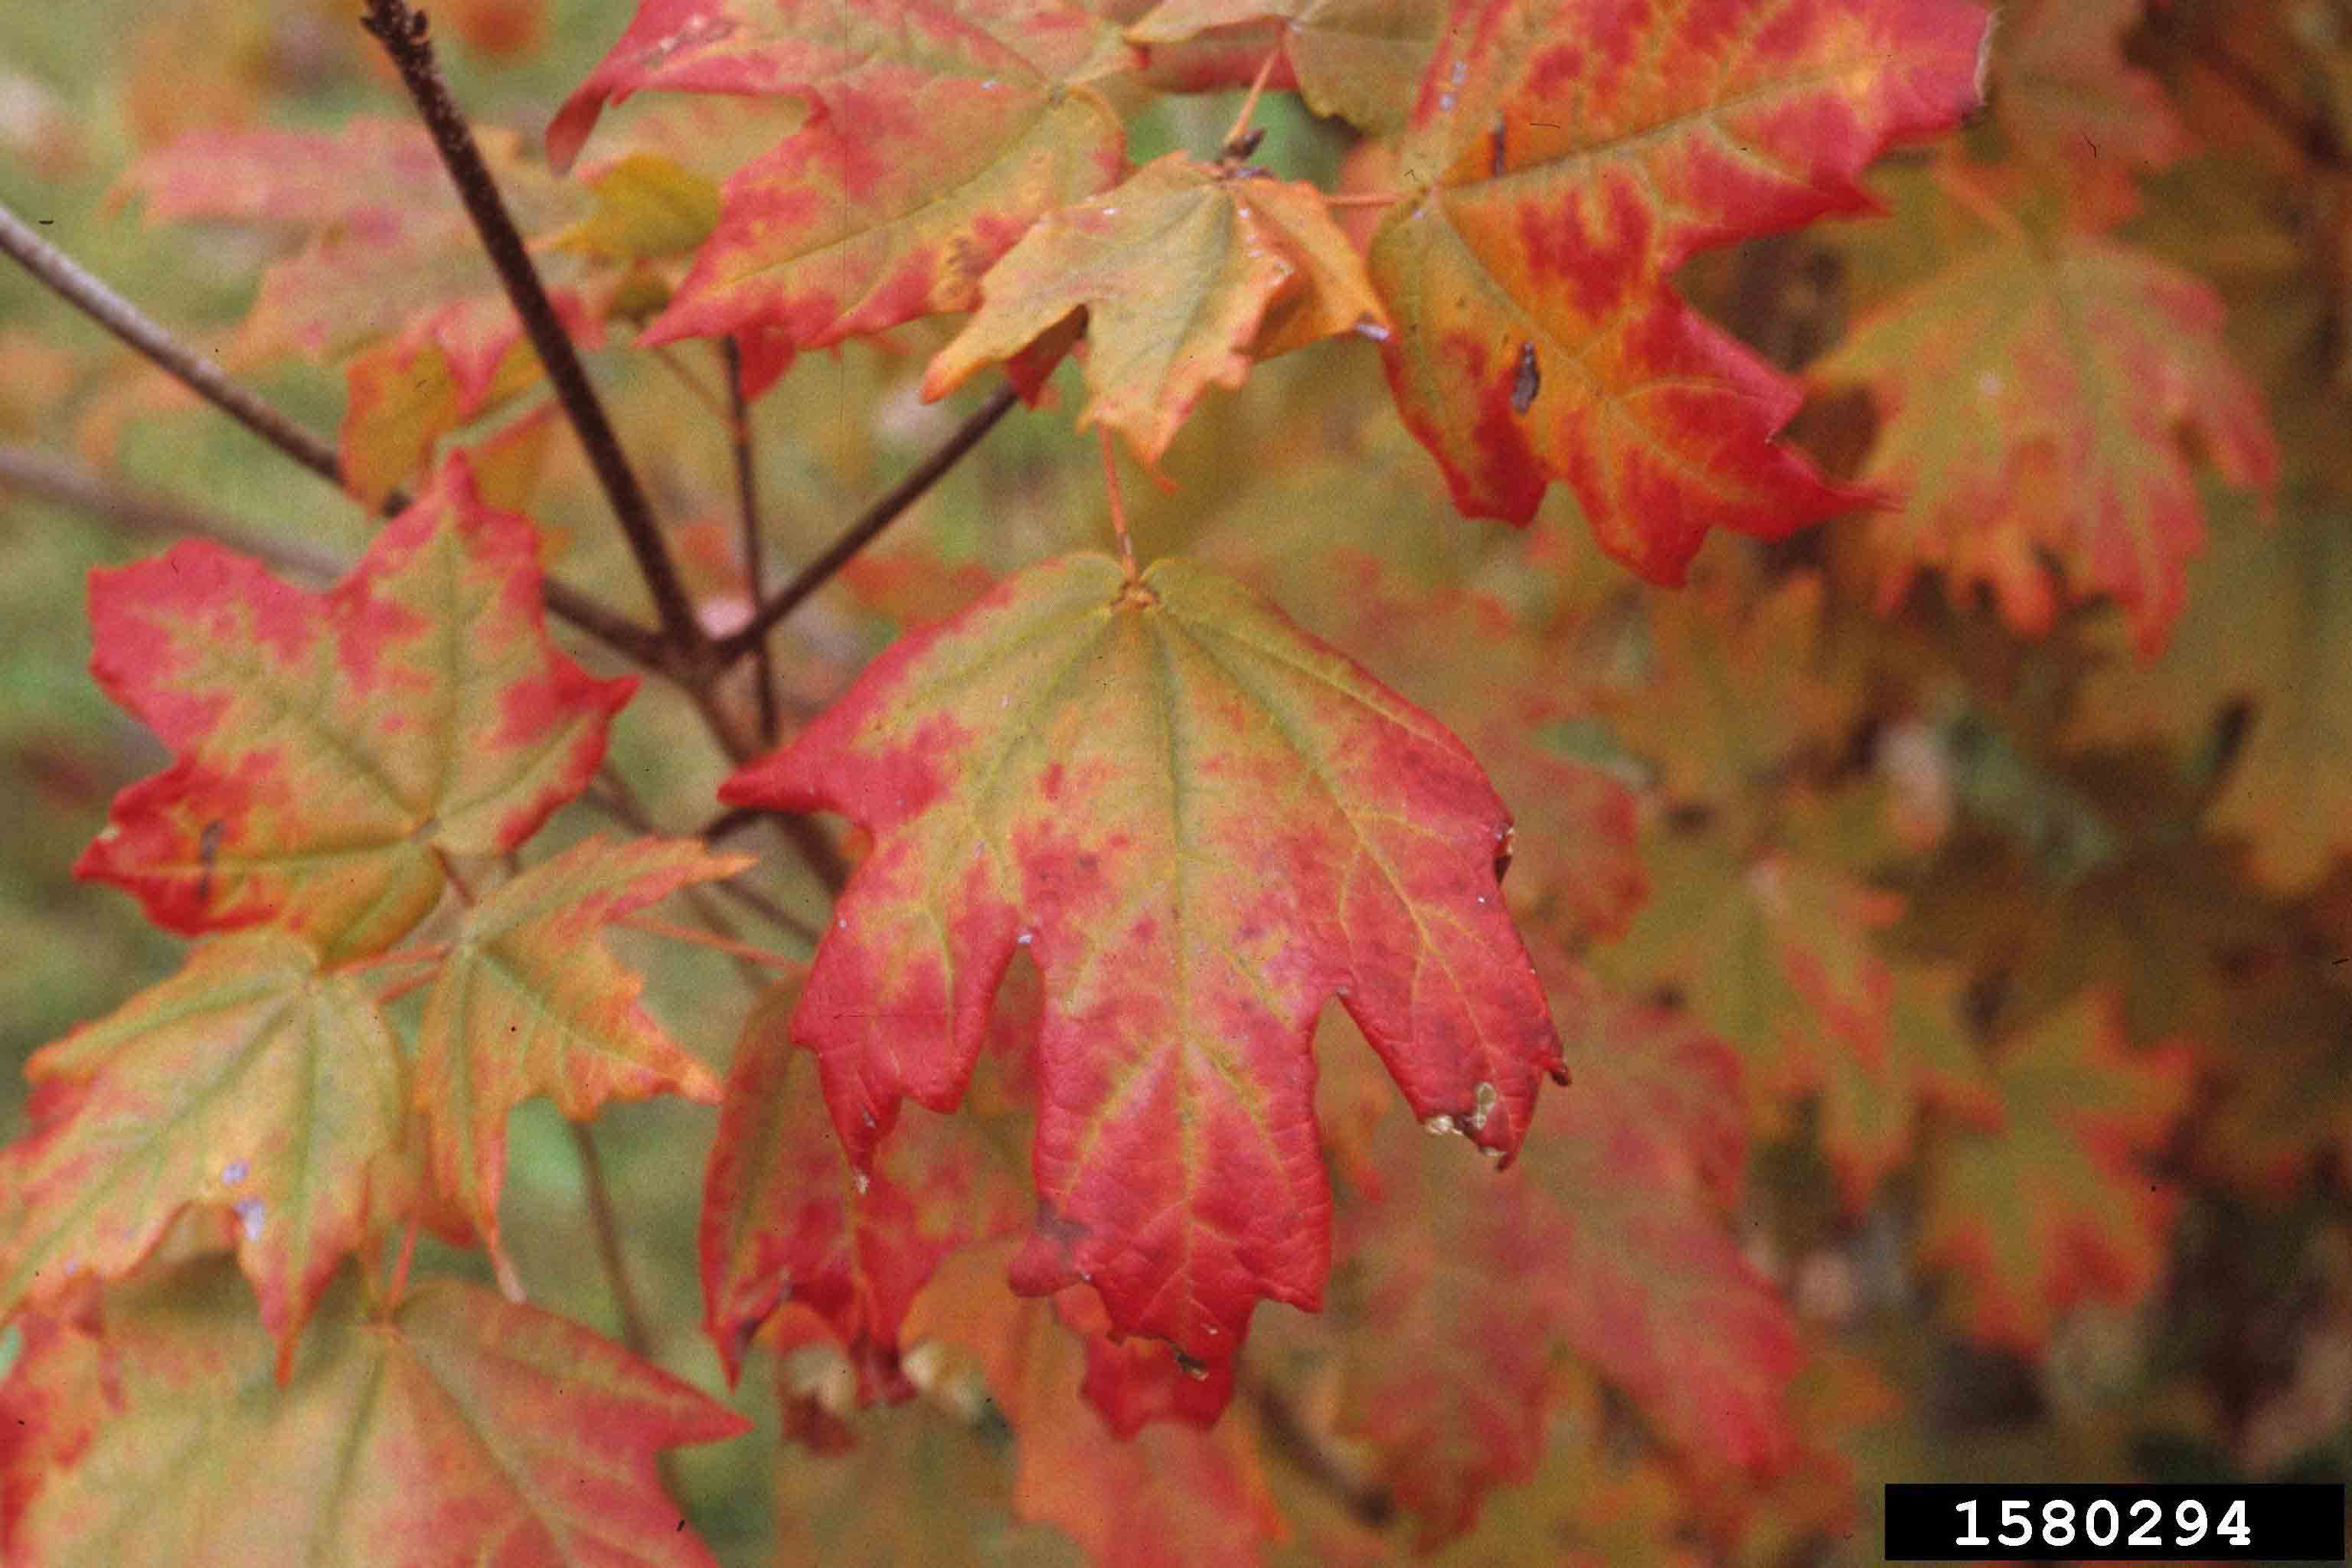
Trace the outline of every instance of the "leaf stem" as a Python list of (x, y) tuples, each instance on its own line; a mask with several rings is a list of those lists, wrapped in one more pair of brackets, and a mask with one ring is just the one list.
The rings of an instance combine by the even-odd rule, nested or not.
[(470, 908), (478, 901), (473, 890), (458, 870), (451, 856), (438, 845), (432, 847), (432, 852), (442, 871), (462, 905)]
[(959, 462), (1018, 401), (1018, 395), (1009, 384), (999, 388), (936, 449), (861, 513), (816, 559), (805, 565), (742, 626), (716, 642), (720, 658), (731, 662), (754, 649), (773, 627), (823, 585)]
[(1253, 118), (1273, 68), (1282, 56), (1284, 46), (1279, 37), (1260, 66), (1234, 120), (1220, 143), (1221, 157), (1237, 162), (1247, 157), (1255, 144), (1245, 140)]
[(370, 0), (362, 25), (381, 42), (418, 110), (489, 258), (610, 502), (656, 605), (667, 645), (679, 652), (701, 651), (707, 644), (645, 492), (588, 378), (463, 115), (438, 73), (425, 16), (401, 0)]
[(375, 994), (378, 1006), (387, 1006), (436, 978), (438, 972), (435, 970), (425, 970), (402, 977)]
[(386, 1291), (384, 1308), (387, 1313), (397, 1310), (404, 1297), (421, 1224), (421, 1215), (413, 1214), (405, 1225), (393, 1275)]
[(635, 915), (625, 917), (617, 923), (669, 940), (703, 947), (762, 966), (780, 970), (798, 967), (802, 961), (782, 953), (650, 916)]
[(439, 963), (448, 956), (451, 945), (446, 942), (425, 946), (393, 950), (370, 955), (335, 966), (337, 973), (356, 973), (388, 965), (404, 963)]
[(1354, 192), (1327, 193), (1324, 197), (1325, 206), (1334, 209), (1370, 207), (1385, 207), (1405, 199), (1406, 193), (1396, 191)]
[(2012, 244), (2026, 244), (2029, 237), (2021, 222), (1949, 158), (1937, 159), (1931, 174), (1937, 188), (1957, 205), (1979, 219), (2003, 240)]
[(669, 343), (646, 345), (646, 352), (677, 381), (700, 405), (709, 412), (715, 420), (724, 424), (730, 418), (727, 405), (695, 375), (681, 361)]
[[(752, 604), (757, 606), (765, 594), (763, 545), (757, 483), (757, 468), (740, 347), (731, 334), (719, 342), (730, 396), (729, 426), (735, 468), (742, 565)], [(763, 744), (773, 747), (781, 730), (771, 650), (764, 637), (755, 646), (753, 676), (761, 735)]]
[(1127, 583), (1131, 587), (1139, 583), (1140, 577), (1129, 530), (1111, 435), (1107, 426), (1097, 426), (1098, 444), (1107, 489), (1110, 520), (1117, 542)]

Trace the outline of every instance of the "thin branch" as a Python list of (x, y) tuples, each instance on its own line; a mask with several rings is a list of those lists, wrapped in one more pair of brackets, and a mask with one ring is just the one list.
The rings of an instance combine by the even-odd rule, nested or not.
[[(730, 397), (730, 429), (738, 495), (741, 557), (751, 602), (756, 605), (765, 595), (764, 554), (757, 485), (757, 472), (740, 353), (737, 340), (731, 335), (720, 340)], [(771, 651), (764, 637), (755, 647), (753, 674), (761, 735), (764, 745), (773, 746), (778, 739), (780, 722)]]
[[(849, 867), (828, 834), (814, 817), (801, 815), (774, 815), (772, 819), (781, 834), (792, 843), (814, 876), (830, 891), (837, 893), (846, 882)], [(688, 687), (687, 692), (723, 752), (739, 768), (761, 752), (756, 737), (740, 730), (713, 685), (706, 682)]]
[[(282, 453), (347, 494), (340, 456), (332, 446), (225, 374), (218, 367), (45, 239), (6, 205), (0, 204), (0, 248), (76, 308)], [(61, 462), (53, 462), (47, 474), (35, 475), (33, 463), (19, 464), (12, 479), (21, 487), (134, 527), (137, 512), (157, 518), (177, 509), (170, 502), (101, 497), (107, 483), (92, 476), (60, 479), (68, 471)], [(551, 581), (545, 584), (545, 600), (551, 612), (637, 662), (654, 663), (657, 645), (652, 634), (575, 590)], [(411, 505), (411, 498), (395, 489), (383, 500), (383, 514), (394, 515)], [(189, 530), (226, 539), (223, 524)]]
[(937, 449), (862, 513), (822, 554), (804, 567), (742, 626), (716, 642), (721, 658), (730, 662), (759, 647), (768, 632), (829, 580), (965, 456), (1019, 400), (1016, 391), (1009, 384), (997, 390)]
[(697, 836), (706, 843), (713, 845), (762, 820), (771, 814), (764, 808), (751, 806), (733, 806), (720, 813), (698, 830)]
[(227, 376), (217, 365), (158, 323), (42, 237), (13, 210), (0, 204), (0, 248), (56, 292), (122, 341), (286, 455), (341, 488), (343, 483), (340, 460), (332, 447)]
[(620, 1323), (623, 1343), (642, 1361), (652, 1361), (655, 1339), (625, 1260), (617, 1213), (593, 1132), (588, 1124), (566, 1119), (565, 1122), (580, 1163), (584, 1204), (593, 1240)]
[(349, 569), (349, 563), (320, 552), (272, 540), (170, 498), (119, 486), (73, 459), (30, 447), (0, 444), (0, 489), (12, 489), (104, 520), (132, 537), (171, 540), (190, 536), (206, 537), (289, 574), (325, 582), (338, 578)]
[(682, 362), (669, 343), (645, 345), (650, 356), (668, 373), (718, 422), (724, 426), (730, 416), (727, 404), (702, 383)]
[(362, 24), (383, 45), (421, 114), (489, 258), (615, 512), (658, 613), (668, 646), (681, 651), (700, 649), (706, 643), (651, 508), (531, 260), (462, 113), (439, 76), (423, 13), (412, 10), (404, 0), (370, 0)]
[[(735, 937), (735, 928), (705, 902), (706, 892), (714, 891), (732, 899), (751, 912), (814, 946), (821, 932), (761, 892), (743, 885), (738, 878), (690, 886), (681, 891), (705, 922), (723, 936)], [(640, 834), (657, 835), (662, 832), (625, 782), (608, 763), (597, 775), (604, 788), (591, 792), (584, 797)]]

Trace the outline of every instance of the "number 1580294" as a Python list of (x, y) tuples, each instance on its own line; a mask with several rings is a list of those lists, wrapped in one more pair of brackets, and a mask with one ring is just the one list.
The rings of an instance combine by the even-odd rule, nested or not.
[(2037, 1511), (2028, 1499), (1999, 1499), (1998, 1534), (1986, 1536), (1979, 1515), (1987, 1500), (1969, 1498), (1954, 1505), (1962, 1519), (1954, 1544), (1971, 1548), (2001, 1547), (2063, 1550), (2080, 1544), (2101, 1548), (2120, 1544), (2130, 1549), (2200, 1546), (2210, 1536), (2242, 1550), (2252, 1545), (2245, 1498), (2230, 1500), (2216, 1521), (2202, 1500), (2193, 1497), (2174, 1501), (2169, 1511), (2156, 1499), (2144, 1496), (2130, 1499), (2097, 1498), (2078, 1508), (2063, 1497), (2043, 1501)]
[(2067, 1558), (2078, 1561), (2150, 1559), (2341, 1561), (2345, 1550), (2345, 1489), (2340, 1485), (2197, 1485), (1892, 1484), (1886, 1488), (1886, 1556), (1898, 1561)]

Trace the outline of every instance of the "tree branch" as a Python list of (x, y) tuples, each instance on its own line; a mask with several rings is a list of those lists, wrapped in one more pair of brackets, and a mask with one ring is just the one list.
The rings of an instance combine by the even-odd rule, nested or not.
[[(209, 538), (286, 571), (329, 582), (349, 571), (351, 563), (257, 534), (234, 522), (171, 498), (122, 486), (72, 459), (25, 447), (0, 444), (0, 488), (13, 489), (106, 520), (132, 536), (168, 540), (191, 535)], [(551, 613), (634, 660), (657, 668), (662, 648), (655, 636), (594, 600), (552, 579), (542, 579), (542, 597)]]
[(341, 488), (343, 482), (340, 459), (333, 447), (228, 377), (215, 363), (179, 339), (44, 238), (12, 210), (0, 204), (0, 247), (34, 276), (117, 337), (286, 455)]
[[(0, 248), (68, 302), (279, 451), (347, 494), (340, 456), (333, 447), (220, 372), (218, 367), (37, 234), (13, 211), (0, 204)], [(237, 529), (168, 500), (121, 492), (104, 479), (63, 460), (19, 452), (11, 479), (19, 487), (131, 526), (139, 516), (152, 522), (168, 514), (199, 524), (188, 530), (228, 541)], [(550, 611), (636, 662), (657, 665), (661, 647), (655, 635), (587, 596), (550, 579), (543, 587)], [(383, 501), (383, 516), (405, 510), (412, 498), (395, 489)], [(272, 552), (256, 547), (248, 552), (266, 557)]]
[(322, 582), (332, 581), (348, 570), (349, 563), (323, 553), (271, 540), (169, 498), (119, 487), (75, 460), (29, 447), (0, 444), (0, 489), (12, 489), (100, 518), (133, 537), (171, 540), (192, 535), (208, 538), (288, 573)]
[(965, 456), (1014, 405), (1019, 395), (1009, 384), (999, 388), (943, 444), (868, 508), (823, 553), (794, 576), (742, 626), (717, 641), (719, 656), (730, 662), (761, 646), (768, 632), (832, 577)]
[(666, 643), (678, 652), (700, 650), (707, 645), (648, 501), (547, 293), (466, 121), (438, 74), (424, 16), (401, 0), (370, 0), (362, 26), (381, 42), (420, 112), (482, 243), (615, 512), (657, 610)]
[[(681, 891), (708, 926), (724, 937), (739, 935), (735, 927), (708, 905), (703, 894), (712, 890), (734, 900), (748, 910), (814, 947), (821, 932), (765, 895), (732, 878), (687, 888)], [(662, 831), (620, 774), (607, 762), (597, 776), (605, 788), (589, 792), (584, 798), (642, 835), (659, 835)], [(754, 982), (764, 984), (764, 976), (752, 974)]]
[[(741, 555), (751, 603), (756, 606), (765, 594), (762, 540), (757, 488), (757, 476), (740, 348), (731, 334), (720, 341), (730, 398), (730, 430), (738, 494)], [(761, 737), (765, 745), (774, 746), (779, 733), (779, 716), (770, 648), (763, 637), (754, 650), (754, 679)]]

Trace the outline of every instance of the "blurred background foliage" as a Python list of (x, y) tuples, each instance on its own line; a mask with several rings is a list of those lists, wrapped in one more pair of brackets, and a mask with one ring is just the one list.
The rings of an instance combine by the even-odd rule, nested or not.
[[(2340, 5), (2177, 0), (2127, 40), (2197, 136), (2197, 149), (2144, 179), (2124, 233), (2221, 289), (2234, 353), (2266, 388), (2285, 461), (2274, 499), (2205, 482), (2210, 548), (2166, 659), (2141, 666), (2110, 608), (2063, 609), (2046, 637), (2021, 638), (1986, 606), (1921, 587), (1880, 617), (1860, 519), (1767, 546), (1717, 537), (1684, 596), (1642, 586), (1601, 557), (1559, 490), (1529, 535), (1458, 518), (1391, 409), (1370, 344), (1347, 340), (1272, 363), (1201, 407), (1166, 460), (1167, 486), (1131, 489), (1139, 548), (1199, 553), (1243, 574), (1463, 731), (1508, 786), (1476, 723), (1518, 726), (1520, 746), (1627, 781), (1640, 795), (1646, 910), (1590, 957), (1619, 986), (1694, 1010), (1740, 1054), (1755, 1143), (1739, 1226), (1748, 1258), (1785, 1290), (1809, 1338), (1801, 1423), (1834, 1462), (1770, 1496), (1675, 1465), (1581, 1367), (1563, 1366), (1550, 1457), (1437, 1562), (1869, 1562), (1877, 1482), (1897, 1479), (2344, 1479), (2352, 1452), (2352, 874), (2318, 774), (2352, 767), (2352, 402), (2347, 402), (2352, 25)], [(339, 0), (89, 0), (0, 7), (0, 198), (181, 333), (225, 346), (275, 250), (248, 229), (147, 222), (120, 184), (126, 166), (190, 128), (263, 123), (324, 128), (403, 105)], [(0, 843), (0, 1134), (22, 1131), (22, 1058), (173, 968), (179, 951), (121, 895), (69, 876), (115, 790), (158, 767), (163, 751), (89, 680), (83, 574), (155, 543), (79, 513), (0, 491), (0, 783), (11, 827)], [(2029, 1138), (2036, 1112), (1996, 1044), (2030, 1038), (2095, 991), (2142, 1050), (2181, 1042), (2178, 1107), (2140, 1165), (2169, 1207), (2133, 1289), (2057, 1291), (2038, 1333), (2001, 1335), (1932, 1249), (1978, 1141)], [(348, 559), (369, 537), (368, 516), (185, 395), (14, 270), (0, 268), (0, 441), (56, 450), (278, 539)], [(812, 713), (903, 626), (949, 614), (995, 575), (1103, 538), (1101, 478), (1066, 380), (1061, 411), (1015, 416), (776, 641), (787, 711)], [(978, 400), (921, 405), (914, 385), (948, 327), (926, 323), (805, 360), (754, 411), (771, 562), (803, 561)], [(1874, 176), (1891, 214), (1705, 256), (1682, 283), (1711, 313), (1792, 368), (1974, 238), (1937, 197), (1925, 155), (1903, 155)], [(1823, 894), (1809, 952), (1947, 994), (1964, 1025), (1954, 1068), (1898, 1090), (1824, 1067), (1822, 1012), (1778, 972), (1771, 931), (1722, 913), (1765, 866)], [(726, 434), (693, 387), (719, 385), (710, 355), (660, 364), (615, 342), (590, 361), (712, 615), (740, 613)], [(597, 1122), (662, 1361), (715, 1389), (696, 1279), (693, 1232), (712, 1119), (702, 1107), (618, 1106)], [(626, 19), (616, 0), (465, 0), (436, 10), (452, 87), (478, 121), (533, 137)], [(694, 1520), (729, 1562), (773, 1561), (781, 1505), (796, 1538), (869, 1505), (860, 1481), (777, 1444), (772, 1367), (759, 1366), (734, 1394), (761, 1436), (675, 1457)], [(517, 1113), (506, 1230), (533, 1300), (610, 1333), (618, 1326), (583, 1218), (575, 1153), (547, 1105)], [(684, 831), (706, 820), (723, 764), (684, 701), (650, 684), (616, 725), (612, 759), (656, 822)], [(749, 993), (727, 960), (615, 933), (677, 1038), (722, 1069)], [(551, 442), (534, 505), (574, 581), (624, 584), (628, 564), (567, 441)], [(940, 1429), (898, 1411), (863, 1418), (869, 1448), (919, 1446), (948, 1486), (1002, 1504), (1002, 1424)], [(1294, 1451), (1269, 1470), (1304, 1561), (1395, 1545)], [(1532, 668), (1435, 614), (1374, 630), (1367, 601), (1431, 605), (1454, 593), (1557, 634)], [(1282, 98), (1257, 162), (1331, 184), (1349, 141)], [(1131, 156), (1213, 144), (1235, 106), (1230, 94), (1155, 103), (1134, 124)], [(334, 426), (343, 390), (331, 366), (276, 362), (253, 383), (315, 429)], [(1872, 439), (1868, 407), (1825, 390), (1798, 428), (1829, 465), (1853, 468)], [(998, 1512), (971, 1549), (1003, 1562), (1066, 1561), (1068, 1545)], [(787, 904), (821, 910), (818, 890), (780, 854), (761, 875)], [(2212, 59), (2214, 36), (2250, 40), (2255, 92)], [(2052, 1126), (2111, 1079), (2046, 1085)], [(554, 845), (611, 824), (587, 801), (558, 817)], [(2275, 624), (2294, 631), (2279, 658), (2245, 674), (2243, 657)], [(1993, 156), (2016, 127), (1990, 118), (1967, 134)], [(1293, 1388), (1309, 1426), (1322, 1420), (1311, 1364)], [(1284, 1325), (1263, 1324), (1266, 1364), (1284, 1367)], [(2016, 1181), (2018, 1204), (2084, 1198)], [(1348, 1448), (1291, 1432), (1309, 1458)]]

